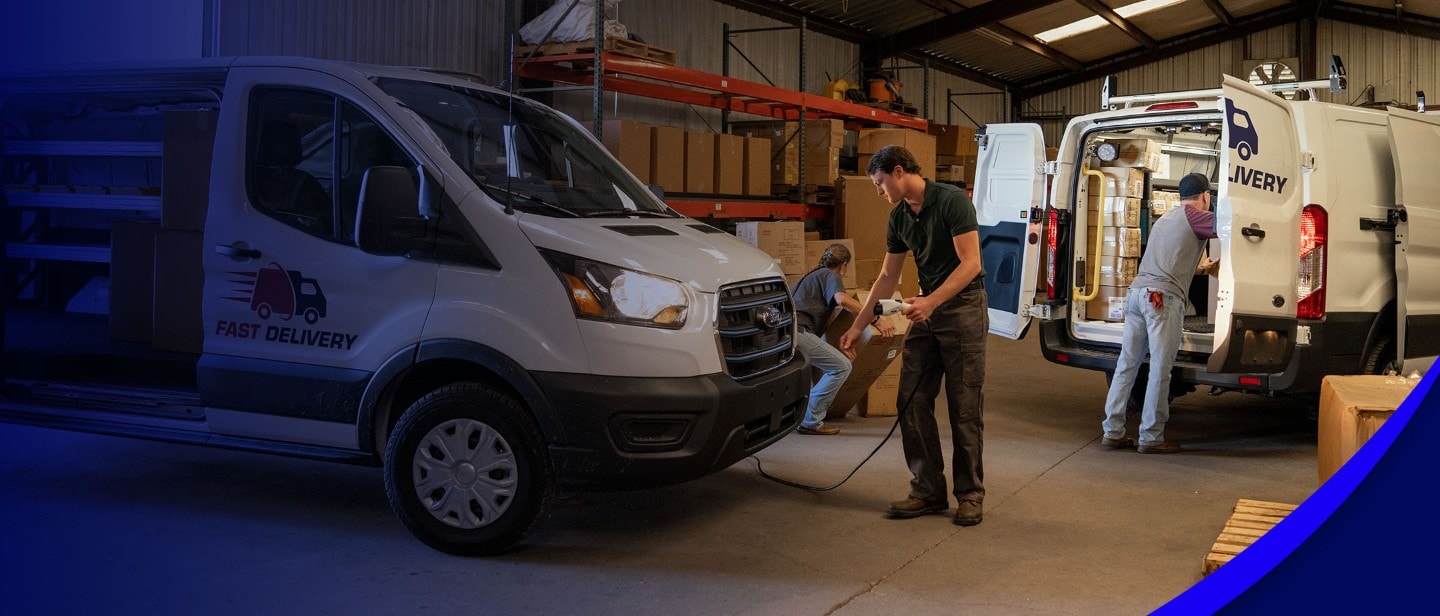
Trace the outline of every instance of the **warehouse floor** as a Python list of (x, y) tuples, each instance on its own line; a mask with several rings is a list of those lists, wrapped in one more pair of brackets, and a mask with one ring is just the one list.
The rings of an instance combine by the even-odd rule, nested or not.
[[(1141, 614), (1155, 609), (1200, 580), (1203, 560), (1239, 498), (1299, 504), (1316, 488), (1315, 425), (1298, 406), (1255, 396), (1189, 394), (1176, 401), (1168, 434), (1187, 448), (1178, 455), (1142, 455), (1098, 446), (1104, 375), (1045, 363), (1033, 334), (1020, 342), (991, 337), (986, 387), (986, 502), (982, 525), (958, 528), (944, 515), (890, 521), (881, 515), (886, 502), (905, 496), (908, 480), (897, 435), (843, 487), (817, 494), (779, 485), (756, 474), (754, 459), (682, 486), (636, 492), (568, 495), (525, 547), (503, 557), (471, 560), (434, 552), (409, 536), (387, 509), (379, 470), (203, 448), (0, 425), (0, 521), (7, 572), (0, 587), (11, 613), (81, 613), (99, 608), (151, 614), (359, 613), (494, 614)], [(887, 418), (844, 418), (838, 436), (790, 436), (758, 455), (769, 474), (824, 486), (840, 480), (879, 443), (894, 422)]]

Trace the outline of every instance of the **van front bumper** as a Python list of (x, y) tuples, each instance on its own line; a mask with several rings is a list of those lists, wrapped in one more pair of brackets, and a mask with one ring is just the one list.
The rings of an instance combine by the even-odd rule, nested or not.
[(555, 425), (563, 426), (563, 434), (547, 434), (550, 455), (558, 484), (569, 488), (603, 490), (653, 487), (686, 481), (723, 469), (781, 439), (796, 427), (804, 415), (810, 387), (810, 373), (807, 361), (798, 352), (789, 363), (761, 376), (737, 382), (724, 373), (680, 378), (649, 378), (537, 372), (532, 374), (549, 402)]

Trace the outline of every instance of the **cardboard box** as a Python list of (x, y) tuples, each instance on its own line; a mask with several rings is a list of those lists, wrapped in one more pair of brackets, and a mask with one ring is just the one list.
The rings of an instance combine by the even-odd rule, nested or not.
[(1100, 274), (1100, 284), (1103, 286), (1128, 288), (1137, 273), (1139, 258), (1108, 256), (1100, 256), (1099, 260)]
[[(896, 328), (895, 334), (888, 338), (882, 336), (872, 327), (866, 327), (855, 347), (856, 356), (852, 361), (852, 371), (838, 392), (827, 414), (827, 419), (842, 417), (864, 397), (870, 387), (901, 354), (909, 327), (909, 320), (894, 315), (887, 317)], [(838, 348), (840, 336), (854, 323), (855, 315), (842, 310), (830, 323), (826, 331), (825, 340)]]
[(978, 154), (978, 144), (975, 139), (976, 129), (971, 127), (952, 125), (930, 124), (927, 129), (927, 133), (935, 137), (935, 151), (938, 156), (972, 156)]
[(203, 345), (203, 333), (201, 317), (201, 302), (203, 290), (202, 245), (202, 233), (198, 231), (176, 231), (163, 229), (156, 232), (154, 238), (154, 288), (152, 318), (152, 345), (154, 350), (187, 353), (200, 353)]
[(1162, 154), (1160, 142), (1142, 138), (1135, 139), (1108, 139), (1104, 142), (1114, 145), (1117, 151), (1117, 159), (1104, 163), (1110, 167), (1123, 167), (1138, 168), (1150, 171), (1160, 171)]
[(685, 192), (685, 131), (678, 128), (651, 126), (651, 150), (650, 183), (659, 185), (668, 193)]
[(745, 165), (744, 138), (739, 136), (724, 134), (714, 134), (715, 142), (714, 164), (715, 186), (715, 193), (726, 195), (740, 195), (744, 193), (744, 179)]
[(1152, 191), (1149, 205), (1151, 217), (1157, 217), (1180, 205), (1180, 200), (1178, 192), (1164, 191)]
[(862, 170), (868, 167), (871, 157), (877, 150), (886, 145), (896, 145), (906, 148), (915, 158), (923, 175), (928, 174), (937, 166), (935, 137), (919, 131), (901, 128), (881, 128), (877, 129), (862, 129), (859, 133), (859, 139), (857, 145), (858, 165)]
[[(1103, 167), (1097, 170), (1105, 175), (1104, 192), (1104, 198), (1117, 197), (1144, 197), (1145, 172), (1137, 168), (1111, 167)], [(1088, 196), (1092, 198), (1099, 196), (1102, 188), (1099, 179), (1093, 176), (1087, 176)]]
[(900, 373), (903, 363), (903, 351), (875, 380), (870, 386), (862, 402), (859, 406), (859, 415), (863, 417), (892, 417), (898, 415), (898, 397)]
[(617, 158), (623, 166), (629, 170), (644, 183), (649, 184), (651, 175), (651, 126), (633, 121), (612, 119), (604, 121), (602, 131), (602, 142), (609, 152)]
[(770, 175), (771, 151), (769, 139), (742, 137), (744, 141), (744, 159), (743, 191), (746, 196), (771, 196), (771, 179)]
[(736, 232), (737, 237), (759, 248), (776, 259), (785, 274), (803, 274), (809, 270), (804, 261), (805, 255), (804, 223), (799, 221), (748, 221), (737, 223)]
[(149, 343), (152, 336), (152, 315), (154, 291), (155, 257), (155, 235), (161, 224), (150, 222), (116, 222), (112, 225), (109, 304), (109, 335), (114, 340)]
[(832, 244), (838, 243), (843, 245), (851, 251), (852, 261), (842, 278), (846, 289), (857, 288), (857, 279), (856, 274), (854, 241), (848, 239), (820, 240), (805, 239), (805, 250), (804, 263), (806, 271), (819, 265), (819, 261), (825, 250)]
[[(857, 253), (864, 259), (881, 259), (886, 252), (885, 236), (890, 213), (894, 206), (877, 194), (875, 186), (867, 176), (838, 176), (835, 182), (834, 209), (835, 236), (849, 238), (854, 242)], [(862, 281), (859, 286), (868, 288), (867, 284)]]
[(901, 274), (899, 283), (898, 290), (902, 298), (909, 297), (913, 297), (919, 295), (921, 291), (917, 266), (913, 253), (907, 253), (902, 264)]
[(1330, 375), (1323, 378), (1320, 396), (1318, 434), (1318, 464), (1319, 480), (1322, 484), (1343, 466), (1379, 429), (1413, 390), (1412, 382), (1404, 378), (1372, 375)]
[(960, 165), (937, 165), (933, 179), (938, 181), (949, 182), (966, 182), (966, 170), (964, 166)]
[[(798, 122), (759, 121), (732, 123), (731, 133), (748, 137), (769, 139), (771, 145), (770, 180), (773, 184), (794, 185), (800, 181), (802, 147)], [(806, 121), (803, 147), (805, 171), (804, 181), (806, 185), (828, 184), (839, 175), (839, 153), (844, 144), (846, 132), (843, 121), (836, 119)]]
[(210, 185), (210, 173), (218, 113), (215, 109), (200, 110), (170, 110), (164, 112), (164, 135), (162, 148), (161, 225), (163, 229), (175, 231), (200, 231), (204, 229)]
[(715, 164), (716, 134), (705, 131), (685, 131), (684, 184), (684, 193), (713, 194), (716, 188)]
[[(1141, 257), (1141, 232), (1140, 228), (1120, 227), (1107, 227), (1101, 229), (1102, 240), (1098, 254), (1105, 256), (1126, 257)], [(1087, 242), (1093, 242), (1096, 235), (1096, 227), (1090, 224), (1087, 228)], [(1087, 245), (1087, 256), (1092, 256), (1096, 254), (1095, 247)]]
[(855, 288), (862, 289), (867, 291), (872, 288), (880, 272), (883, 265), (883, 259), (858, 259), (853, 261), (850, 269), (855, 273)]
[(1102, 285), (1096, 298), (1086, 302), (1086, 318), (1092, 320), (1099, 320), (1113, 322), (1122, 322), (1124, 318), (1126, 296), (1128, 292), (1128, 287), (1115, 287)]
[(1098, 223), (1105, 226), (1138, 228), (1140, 224), (1142, 205), (1141, 199), (1133, 197), (1109, 197), (1104, 200), (1104, 207), (1101, 208), (1099, 199), (1093, 195), (1087, 198), (1087, 224), (1093, 225)]

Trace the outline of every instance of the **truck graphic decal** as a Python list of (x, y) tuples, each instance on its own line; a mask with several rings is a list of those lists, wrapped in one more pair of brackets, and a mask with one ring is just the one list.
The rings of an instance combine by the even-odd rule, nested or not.
[[(224, 299), (246, 304), (262, 320), (288, 321), (298, 315), (306, 324), (313, 325), (327, 316), (327, 301), (317, 279), (304, 277), (300, 270), (287, 270), (277, 263), (272, 263), (255, 271), (228, 271), (226, 282), (232, 285)], [(213, 335), (322, 348), (352, 350), (358, 338), (358, 334), (252, 322), (217, 320)]]
[[(1233, 100), (1227, 97), (1225, 101), (1227, 127), (1229, 131), (1228, 147), (1234, 150), (1241, 161), (1248, 161), (1259, 152), (1259, 134), (1249, 112), (1236, 106)], [(1260, 169), (1234, 164), (1231, 169), (1228, 179), (1233, 185), (1243, 186), (1283, 195), (1290, 178)], [(1264, 160), (1255, 162), (1264, 165)]]
[(1252, 155), (1259, 152), (1259, 143), (1258, 134), (1248, 112), (1235, 106), (1233, 100), (1226, 98), (1226, 120), (1230, 130), (1229, 135), (1228, 147), (1235, 150), (1237, 155), (1243, 160), (1249, 160)]
[(250, 307), (264, 321), (275, 315), (286, 322), (298, 314), (308, 324), (313, 325), (326, 316), (327, 310), (326, 300), (317, 280), (304, 277), (299, 270), (287, 270), (274, 261), (270, 264), (254, 272), (226, 272), (231, 275), (241, 277), (227, 281), (238, 286), (231, 290), (237, 295), (224, 298), (235, 301), (248, 302)]

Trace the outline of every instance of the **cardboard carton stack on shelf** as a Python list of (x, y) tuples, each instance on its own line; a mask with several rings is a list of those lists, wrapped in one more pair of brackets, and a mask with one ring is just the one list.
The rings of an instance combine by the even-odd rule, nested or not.
[(863, 175), (873, 154), (882, 147), (888, 145), (896, 145), (906, 148), (914, 156), (923, 176), (929, 177), (936, 167), (936, 137), (920, 131), (902, 128), (860, 129), (857, 147), (859, 173)]
[(1091, 281), (1089, 270), (1099, 263), (1100, 277), (1098, 296), (1086, 303), (1086, 317), (1090, 319), (1117, 322), (1123, 320), (1125, 297), (1130, 283), (1135, 275), (1141, 253), (1141, 234), (1140, 221), (1146, 168), (1111, 166), (1098, 169), (1104, 176), (1104, 182), (1093, 176), (1088, 177), (1088, 191), (1085, 197), (1087, 210), (1086, 251), (1086, 282)]
[(978, 153), (978, 144), (975, 140), (976, 128), (952, 125), (930, 124), (927, 132), (935, 138), (936, 165), (934, 179), (945, 182), (962, 183), (966, 188), (973, 187)]
[(739, 122), (731, 124), (731, 133), (752, 138), (768, 139), (771, 145), (770, 182), (775, 185), (796, 186), (800, 178), (800, 151), (804, 150), (805, 180), (806, 186), (827, 185), (840, 175), (839, 160), (846, 136), (844, 121), (836, 119), (806, 120), (803, 145), (797, 135), (800, 123), (791, 121), (773, 121)]
[(712, 195), (767, 196), (771, 194), (769, 157), (771, 148), (769, 140), (651, 125), (625, 120), (608, 120), (603, 123), (602, 143), (629, 170), (642, 182), (661, 186), (667, 193), (686, 193)]

